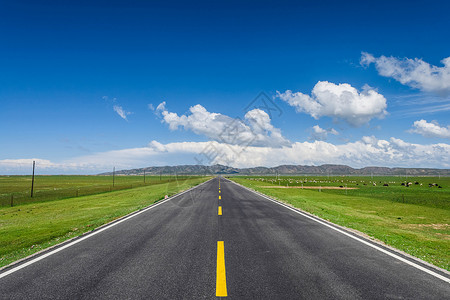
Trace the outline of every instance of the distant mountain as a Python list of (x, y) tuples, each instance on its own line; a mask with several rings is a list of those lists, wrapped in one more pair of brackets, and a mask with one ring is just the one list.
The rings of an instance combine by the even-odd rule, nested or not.
[[(194, 165), (166, 166), (160, 167), (150, 167), (135, 169), (116, 171), (115, 175), (142, 175), (144, 172), (148, 175), (170, 174), (187, 175), (196, 175), (211, 174), (216, 175), (220, 174), (253, 175), (272, 175), (276, 174), (285, 175), (376, 175), (397, 175), (420, 176), (429, 176), (433, 175), (450, 176), (450, 169), (411, 168), (368, 167), (357, 169), (344, 165), (339, 165), (327, 164), (319, 166), (287, 165), (283, 165), (271, 168), (265, 167), (243, 168), (235, 168), (217, 164), (212, 166)], [(112, 175), (112, 172), (106, 172), (98, 175)]]

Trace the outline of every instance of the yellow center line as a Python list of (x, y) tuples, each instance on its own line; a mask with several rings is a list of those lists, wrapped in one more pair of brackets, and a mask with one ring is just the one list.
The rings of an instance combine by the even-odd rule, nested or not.
[(219, 193), (221, 193), (220, 189), (219, 188)]
[(220, 201), (221, 197), (219, 194), (219, 199)]
[(218, 215), (221, 216), (222, 214), (222, 208), (220, 205), (218, 208)]
[(218, 241), (217, 244), (217, 262), (216, 283), (216, 296), (219, 297), (227, 297), (226, 276), (225, 266), (224, 243), (223, 241)]

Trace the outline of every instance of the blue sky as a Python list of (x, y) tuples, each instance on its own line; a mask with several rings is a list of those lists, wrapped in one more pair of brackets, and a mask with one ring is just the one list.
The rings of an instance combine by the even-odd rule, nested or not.
[[(450, 168), (450, 59), (445, 66), (443, 60), (450, 56), (450, 6), (447, 1), (267, 1), (207, 1), (203, 2), (153, 1), (3, 1), (0, 5), (0, 141), (0, 174), (28, 174), (32, 159), (37, 160), (40, 174), (76, 173), (93, 174), (111, 169), (159, 165), (224, 163), (238, 167), (336, 163), (358, 167), (373, 166)], [(268, 116), (259, 104), (244, 109), (263, 91), (282, 113)], [(232, 124), (239, 124), (240, 140), (223, 139), (222, 134)], [(216, 152), (215, 158), (205, 157), (204, 150), (213, 147)]]

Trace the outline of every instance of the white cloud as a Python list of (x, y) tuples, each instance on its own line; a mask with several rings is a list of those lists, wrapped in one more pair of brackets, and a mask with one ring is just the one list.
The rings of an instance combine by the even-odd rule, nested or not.
[(167, 151), (166, 147), (162, 144), (156, 141), (153, 141), (149, 143), (148, 146), (156, 151), (161, 152), (163, 152)]
[(49, 160), (43, 159), (33, 158), (28, 159), (6, 159), (0, 160), (0, 174), (31, 174), (32, 170), (32, 164), (34, 160), (36, 163), (36, 174), (51, 174), (64, 173), (68, 172), (71, 174), (78, 173), (78, 171), (82, 173), (95, 173), (98, 169), (98, 165), (89, 163), (86, 164), (73, 162), (53, 162)]
[(114, 165), (116, 170), (142, 167), (154, 165), (193, 164), (202, 163), (206, 165), (218, 163), (239, 167), (274, 166), (285, 164), (316, 165), (330, 163), (347, 165), (357, 168), (368, 166), (407, 167), (450, 168), (450, 145), (443, 143), (425, 145), (409, 143), (393, 137), (388, 140), (377, 139), (373, 136), (367, 136), (358, 141), (337, 145), (323, 141), (305, 142), (295, 142), (290, 145), (277, 148), (233, 145), (213, 141), (207, 142), (182, 142), (162, 144), (153, 140), (147, 147), (127, 149), (104, 152), (86, 156), (78, 157), (62, 162), (53, 162), (46, 160), (34, 159), (18, 159), (0, 160), (0, 174), (27, 174), (31, 172), (32, 161), (36, 160), (37, 166), (37, 174), (53, 174), (57, 173), (82, 174), (89, 174), (110, 171)]
[(123, 109), (122, 106), (116, 105), (115, 106), (114, 104), (113, 109), (122, 119), (127, 120), (127, 116), (133, 113), (129, 112), (128, 112)]
[(148, 104), (148, 109), (152, 111), (156, 110), (155, 109), (153, 105), (154, 104)]
[(310, 139), (315, 140), (325, 140), (328, 138), (328, 134), (338, 135), (339, 134), (336, 130), (332, 128), (328, 129), (324, 129), (319, 126), (320, 125), (316, 125), (312, 127), (312, 133)]
[(379, 74), (383, 76), (392, 78), (405, 85), (422, 90), (422, 91), (433, 92), (445, 95), (450, 94), (450, 57), (445, 58), (441, 61), (444, 66), (440, 67), (432, 65), (418, 58), (410, 59), (408, 58), (400, 59), (393, 57), (380, 56), (378, 58), (363, 51), (360, 62), (362, 66), (368, 66), (373, 63), (374, 63)]
[(414, 122), (413, 127), (410, 131), (410, 132), (419, 134), (426, 137), (448, 138), (450, 138), (450, 126), (445, 127), (441, 127), (436, 121), (431, 121), (433, 122), (429, 123), (425, 120), (421, 119), (423, 120), (416, 121)]
[(312, 90), (311, 96), (299, 92), (295, 93), (289, 90), (283, 93), (277, 92), (279, 98), (296, 108), (296, 112), (302, 112), (310, 114), (313, 118), (318, 119), (323, 116), (328, 116), (337, 119), (341, 119), (353, 126), (361, 126), (367, 123), (372, 119), (376, 117), (381, 118), (387, 114), (386, 109), (387, 106), (385, 97), (377, 92), (373, 89), (367, 86), (364, 87), (362, 92), (360, 92), (349, 84), (336, 84), (325, 81), (319, 81)]
[(280, 129), (274, 127), (269, 116), (265, 111), (258, 109), (254, 109), (246, 113), (243, 120), (238, 118), (234, 118), (218, 113), (213, 113), (209, 112), (202, 106), (198, 104), (189, 108), (190, 114), (180, 115), (168, 111), (165, 106), (167, 103), (163, 102), (158, 105), (156, 112), (162, 115), (163, 122), (168, 123), (170, 130), (176, 130), (181, 127), (196, 134), (205, 136), (209, 139), (224, 143), (245, 146), (264, 146), (279, 147), (291, 144), (287, 139), (282, 136)]
[(162, 102), (157, 106), (156, 110), (159, 111), (164, 111), (165, 109), (166, 102), (164, 101)]
[(168, 161), (165, 163), (170, 164), (170, 159), (183, 155), (190, 159), (192, 164), (199, 162), (194, 158), (203, 159), (203, 163), (208, 164), (219, 163), (239, 167), (272, 166), (287, 164), (318, 165), (328, 163), (346, 164), (355, 167), (363, 167), (371, 165), (384, 166), (415, 167), (450, 167), (450, 145), (444, 143), (425, 145), (409, 143), (393, 137), (388, 140), (378, 139), (374, 136), (364, 137), (359, 141), (338, 145), (322, 141), (306, 142), (295, 142), (288, 146), (278, 147), (259, 147), (253, 146), (247, 147), (222, 143), (216, 141), (204, 142), (182, 142), (162, 144), (155, 141), (151, 142), (149, 147), (112, 151), (84, 157), (81, 161), (100, 162), (110, 164), (112, 160), (118, 165), (131, 165), (142, 166), (142, 160), (155, 160), (162, 154)]
[(33, 160), (34, 161), (35, 161), (37, 165), (41, 165), (44, 168), (51, 168), (56, 166), (56, 164), (44, 159), (31, 158), (29, 159), (8, 159), (0, 160), (0, 165), (2, 168), (7, 167), (12, 167), (14, 166), (32, 169)]

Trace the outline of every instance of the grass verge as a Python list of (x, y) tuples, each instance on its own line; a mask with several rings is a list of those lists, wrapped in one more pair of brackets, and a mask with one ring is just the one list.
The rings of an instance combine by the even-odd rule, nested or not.
[(406, 203), (402, 203), (376, 198), (325, 193), (314, 190), (265, 188), (261, 186), (267, 186), (267, 182), (260, 182), (243, 178), (233, 177), (231, 179), (243, 185), (263, 193), (276, 199), (313, 214), (336, 224), (357, 230), (364, 233), (389, 245), (437, 266), (450, 271), (450, 233), (449, 224), (450, 215), (448, 209)]
[(163, 198), (166, 194), (172, 195), (204, 182), (210, 178), (202, 177), (197, 177), (180, 181), (176, 184), (159, 184), (137, 188), (94, 195), (21, 205), (20, 206), (0, 209), (0, 268), (15, 261), (89, 231), (123, 216), (152, 204)]

